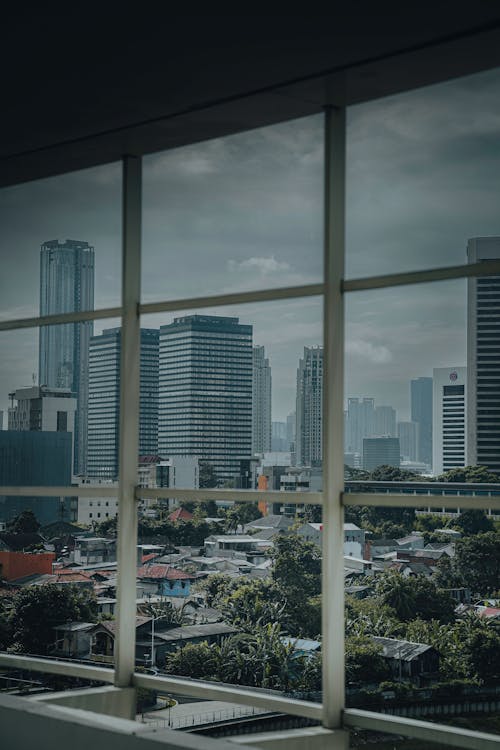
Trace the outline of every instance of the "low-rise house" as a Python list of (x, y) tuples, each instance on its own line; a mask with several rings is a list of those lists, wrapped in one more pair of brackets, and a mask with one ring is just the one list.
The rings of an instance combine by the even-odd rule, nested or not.
[(79, 565), (85, 566), (104, 563), (116, 562), (116, 540), (112, 540), (99, 537), (89, 537), (85, 538), (80, 538), (75, 541), (74, 558), (74, 562)]
[(191, 582), (196, 579), (196, 574), (190, 574), (168, 565), (153, 564), (140, 567), (137, 572), (137, 577), (144, 593), (150, 593), (162, 596), (176, 597), (185, 597), (189, 596)]
[[(164, 657), (166, 653), (174, 651), (188, 643), (198, 643), (207, 642), (209, 645), (214, 644), (220, 644), (224, 639), (239, 631), (235, 627), (222, 622), (203, 624), (189, 625), (173, 628), (155, 633), (155, 636), (161, 644), (157, 650), (157, 659), (160, 660)], [(138, 641), (138, 651), (140, 646), (144, 647), (148, 645), (147, 641)]]
[(439, 671), (439, 654), (433, 647), (426, 644), (416, 643), (404, 640), (371, 636), (372, 640), (378, 645), (382, 647), (382, 655), (389, 665), (396, 680), (409, 680), (419, 684), (436, 676)]
[(55, 561), (56, 555), (52, 552), (38, 552), (34, 553), (4, 550), (0, 550), (0, 578), (9, 581), (24, 577), (33, 574), (51, 574), (53, 562)]
[(255, 536), (240, 534), (227, 535), (211, 535), (205, 539), (204, 544), (206, 557), (227, 557), (244, 556), (249, 553), (256, 553), (270, 548), (272, 544), (269, 540), (265, 540)]
[(424, 549), (425, 544), (423, 535), (418, 533), (414, 533), (398, 539), (396, 541), (400, 549), (408, 549), (417, 550)]
[(91, 652), (92, 637), (91, 633), (96, 623), (69, 622), (54, 627), (56, 638), (55, 644), (51, 652), (55, 656), (59, 656), (85, 659), (90, 658)]
[(25, 551), (29, 551), (35, 548), (44, 548), (44, 539), (39, 533), (18, 533), (0, 532), (0, 550), (18, 552)]
[[(344, 523), (344, 555), (363, 559), (366, 555), (365, 544), (365, 530), (352, 523)], [(301, 526), (296, 532), (307, 541), (313, 542), (322, 548), (323, 524), (319, 523), (308, 522)]]

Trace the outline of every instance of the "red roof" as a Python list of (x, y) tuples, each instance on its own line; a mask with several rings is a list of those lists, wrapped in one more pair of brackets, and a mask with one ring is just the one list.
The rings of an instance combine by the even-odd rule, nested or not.
[(150, 565), (140, 567), (137, 572), (137, 577), (140, 578), (162, 579), (173, 580), (181, 580), (189, 579), (193, 577), (179, 570), (168, 565)]
[(500, 608), (490, 607), (486, 607), (483, 609), (479, 610), (478, 614), (482, 617), (491, 618), (493, 618), (500, 617)]
[(171, 513), (168, 517), (169, 520), (173, 522), (180, 521), (188, 521), (193, 519), (193, 514), (181, 507), (179, 507)]
[(145, 563), (150, 561), (159, 556), (159, 553), (151, 553), (147, 554), (144, 554), (142, 557), (142, 563)]

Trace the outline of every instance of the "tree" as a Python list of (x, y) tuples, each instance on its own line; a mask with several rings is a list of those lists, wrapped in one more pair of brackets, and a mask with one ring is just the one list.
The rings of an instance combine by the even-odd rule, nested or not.
[(471, 535), (491, 531), (495, 528), (493, 522), (488, 518), (483, 510), (477, 509), (470, 509), (463, 511), (453, 523), (453, 527), (454, 527), (460, 530), (466, 535)]
[(437, 481), (441, 482), (460, 483), (493, 483), (498, 482), (498, 475), (492, 472), (490, 472), (486, 466), (478, 465), (470, 465), (468, 466), (451, 469), (437, 477)]
[(87, 590), (83, 591), (72, 585), (59, 586), (51, 584), (46, 586), (29, 587), (20, 590), (13, 599), (10, 623), (12, 629), (13, 647), (16, 651), (34, 654), (48, 654), (56, 639), (54, 626), (63, 624), (70, 621), (93, 622), (97, 617), (97, 602), (93, 593)]
[(40, 528), (40, 524), (32, 510), (24, 510), (7, 524), (7, 530), (11, 533), (36, 533)]
[(389, 679), (391, 675), (391, 671), (387, 663), (381, 654), (383, 648), (378, 645), (368, 636), (358, 635), (347, 637), (345, 642), (346, 676), (347, 682), (370, 683), (379, 682)]
[(380, 577), (375, 587), (381, 603), (392, 608), (399, 620), (406, 621), (416, 618), (427, 620), (437, 619), (442, 623), (451, 622), (454, 617), (455, 602), (448, 593), (438, 588), (434, 582), (422, 576), (405, 578), (398, 573), (390, 572)]
[(274, 582), (264, 579), (251, 580), (244, 578), (231, 592), (218, 602), (224, 616), (224, 619), (241, 628), (251, 630), (257, 625), (266, 625), (278, 622), (284, 623), (286, 602), (280, 589)]
[(213, 465), (206, 461), (199, 461), (199, 488), (213, 488), (217, 487), (218, 483), (217, 476)]
[(486, 533), (477, 534), (463, 539), (457, 540), (455, 548), (455, 556), (453, 560), (453, 567), (459, 579), (474, 592), (485, 595), (498, 591), (500, 587), (500, 532), (491, 531)]
[(234, 506), (227, 510), (225, 527), (226, 531), (236, 531), (239, 526), (244, 526), (252, 521), (262, 517), (262, 512), (257, 508), (257, 503), (235, 502)]
[(388, 465), (381, 465), (372, 470), (369, 476), (369, 481), (382, 481), (386, 482), (397, 481), (416, 481), (422, 479), (419, 475), (412, 471)]
[(219, 670), (219, 655), (217, 647), (210, 647), (206, 641), (205, 642), (194, 644), (187, 644), (174, 652), (166, 655), (165, 662), (165, 669), (169, 674), (185, 676), (195, 679), (217, 679), (216, 676)]

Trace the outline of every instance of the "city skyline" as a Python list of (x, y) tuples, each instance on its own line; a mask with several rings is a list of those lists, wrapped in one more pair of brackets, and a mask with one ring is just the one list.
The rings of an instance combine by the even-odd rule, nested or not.
[[(322, 176), (322, 117), (316, 116), (146, 157), (144, 164), (143, 299), (147, 300), (317, 281), (321, 280)], [(500, 85), (500, 72), (492, 71), (350, 108), (348, 115), (347, 276), (360, 276), (421, 267), (465, 263), (468, 238), (500, 234), (495, 193), (500, 156), (495, 134), (500, 122), (500, 101), (494, 94)], [(366, 395), (397, 408), (399, 419), (409, 418), (408, 381), (419, 376), (431, 377), (433, 368), (466, 363), (466, 282), (462, 280), (348, 295), (346, 302), (346, 396)], [(96, 307), (114, 306), (120, 299), (120, 166), (116, 164), (0, 190), (1, 246), (3, 273), (0, 315), (18, 317), (37, 314), (38, 248), (49, 238), (79, 237), (96, 248)], [(234, 315), (254, 326), (254, 342), (265, 346), (273, 371), (273, 419), (284, 419), (293, 408), (295, 367), (303, 347), (321, 344), (322, 314), (318, 299), (260, 305), (259, 313), (233, 308), (214, 308), (213, 314)], [(0, 381), (0, 407), (6, 409), (8, 391), (31, 383), (37, 357), (33, 331), (16, 331), (2, 334), (4, 365)], [(113, 322), (95, 321), (96, 333)], [(163, 316), (160, 324), (168, 324), (173, 317)]]

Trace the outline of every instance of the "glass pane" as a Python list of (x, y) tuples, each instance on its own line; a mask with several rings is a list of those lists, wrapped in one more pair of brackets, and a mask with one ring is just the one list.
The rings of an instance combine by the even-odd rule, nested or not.
[(0, 314), (2, 318), (15, 318), (116, 306), (120, 304), (121, 268), (121, 167), (118, 163), (0, 189), (0, 238), (3, 250)]
[(144, 197), (142, 298), (147, 301), (312, 283), (322, 281), (322, 200), (323, 148), (322, 117), (315, 116), (144, 157)]
[(499, 152), (497, 134), (500, 118), (499, 99), (500, 69), (475, 75), (352, 107), (348, 112), (347, 177), (347, 277), (353, 278), (468, 263), (468, 243), (471, 238), (497, 237), (493, 257), (500, 258), (500, 246), (497, 217)]

